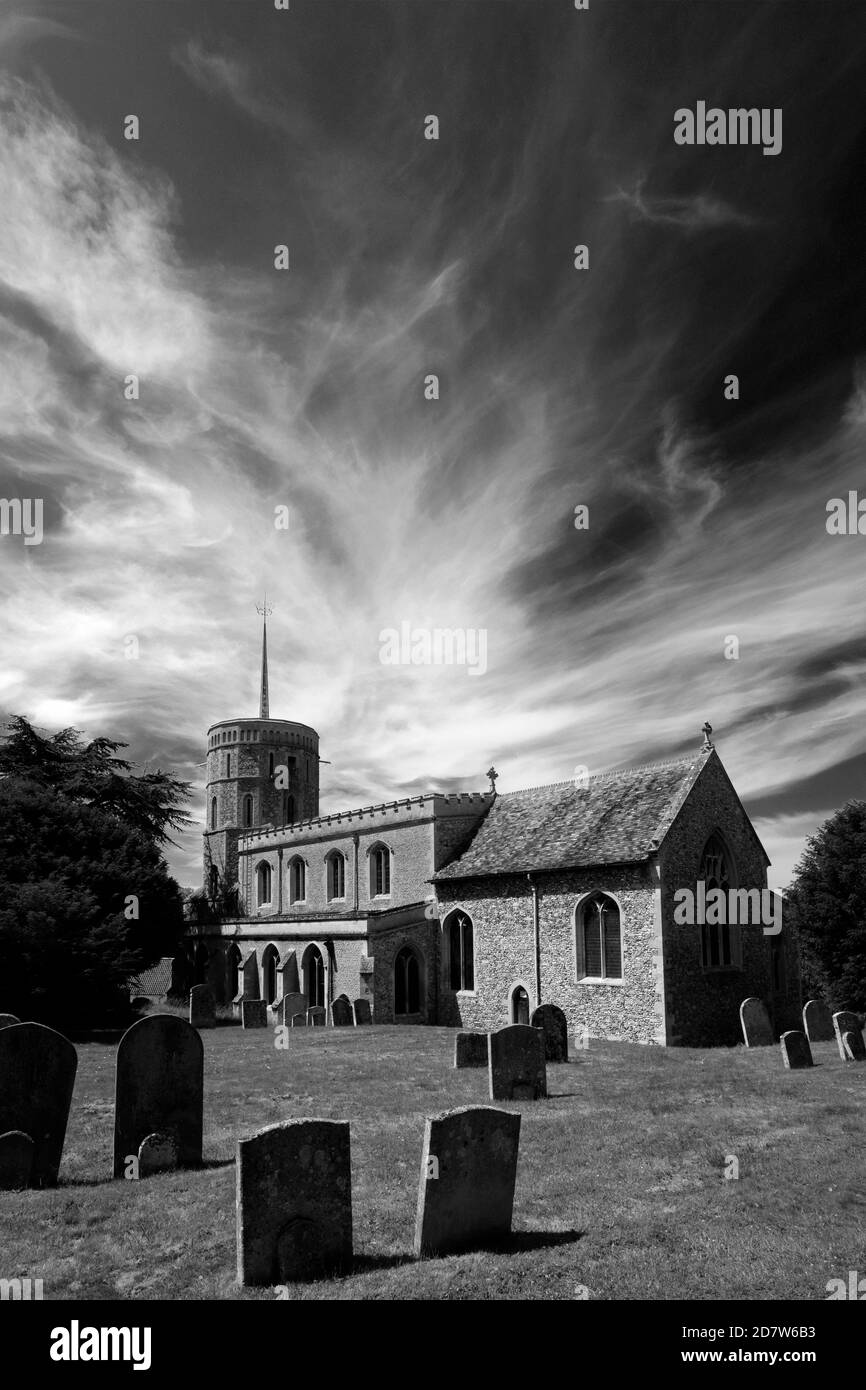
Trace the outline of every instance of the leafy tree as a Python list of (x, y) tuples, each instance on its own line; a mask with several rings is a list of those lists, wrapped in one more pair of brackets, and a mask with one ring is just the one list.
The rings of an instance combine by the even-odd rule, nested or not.
[(188, 786), (161, 772), (133, 775), (130, 763), (114, 755), (124, 745), (100, 738), (86, 745), (72, 728), (46, 738), (21, 717), (13, 719), (9, 738), (0, 747), (0, 1010), (66, 1027), (81, 1027), (122, 1015), (128, 980), (175, 949), (184, 928), (180, 891), (169, 873), (161, 850), (171, 831), (189, 822), (182, 806), (189, 794)]
[(794, 871), (794, 881), (787, 891), (786, 914), (800, 941), (804, 986), (808, 994), (824, 997), (834, 1010), (846, 1008), (866, 1012), (866, 802), (854, 800), (839, 810), (808, 839), (806, 848)]

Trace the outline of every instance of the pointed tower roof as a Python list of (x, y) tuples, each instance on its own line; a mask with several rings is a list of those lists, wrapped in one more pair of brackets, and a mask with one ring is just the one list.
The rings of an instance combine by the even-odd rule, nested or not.
[(266, 594), (262, 606), (257, 606), (257, 612), (263, 616), (262, 660), (260, 696), (260, 705), (259, 718), (269, 719), (268, 669), (267, 660), (267, 617), (274, 611), (268, 606)]

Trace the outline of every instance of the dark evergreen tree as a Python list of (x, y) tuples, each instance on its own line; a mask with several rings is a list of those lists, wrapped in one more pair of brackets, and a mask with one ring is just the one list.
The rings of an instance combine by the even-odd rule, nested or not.
[(852, 801), (839, 810), (808, 840), (806, 848), (794, 871), (795, 877), (786, 895), (786, 921), (794, 928), (800, 943), (805, 997), (822, 996), (834, 1011), (845, 1008), (866, 1012), (866, 801)]

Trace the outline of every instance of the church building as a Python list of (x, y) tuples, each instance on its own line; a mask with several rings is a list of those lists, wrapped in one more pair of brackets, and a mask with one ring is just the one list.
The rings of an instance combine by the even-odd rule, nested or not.
[(189, 932), (194, 978), (209, 981), (224, 1004), (264, 998), (276, 1014), (283, 996), (303, 995), (307, 1006), (328, 1009), (339, 996), (370, 1001), (374, 1023), (435, 1024), (487, 1031), (527, 1019), (540, 1003), (555, 1003), (565, 1012), (572, 1035), (666, 1045), (701, 1046), (741, 1042), (737, 1009), (747, 995), (763, 998), (777, 1031), (799, 1025), (800, 987), (796, 946), (783, 929), (770, 935), (759, 922), (679, 924), (677, 889), (766, 890), (768, 857), (704, 728), (704, 742), (692, 757), (499, 795), (491, 768), (489, 790), (429, 794), (319, 815), (319, 734), (308, 725), (269, 717), (266, 615), (259, 717), (222, 720), (208, 729), (204, 891), (212, 909)]

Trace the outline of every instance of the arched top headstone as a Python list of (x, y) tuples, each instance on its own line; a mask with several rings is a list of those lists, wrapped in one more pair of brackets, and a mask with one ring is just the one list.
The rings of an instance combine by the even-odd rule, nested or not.
[(0, 1030), (0, 1134), (20, 1130), (33, 1140), (32, 1186), (54, 1186), (57, 1182), (77, 1066), (77, 1053), (71, 1042), (60, 1033), (42, 1024), (29, 1022), (13, 1024)]
[(117, 1050), (114, 1162), (114, 1177), (123, 1177), (126, 1158), (137, 1155), (142, 1141), (151, 1134), (169, 1132), (176, 1135), (180, 1167), (200, 1166), (202, 1155), (203, 1101), (203, 1043), (198, 1031), (184, 1020), (172, 1015), (156, 1014), (137, 1021), (123, 1035)]
[(543, 1004), (534, 1010), (530, 1018), (530, 1025), (544, 1030), (546, 1061), (559, 1063), (568, 1061), (568, 1030), (566, 1016), (562, 1009), (553, 1004)]

